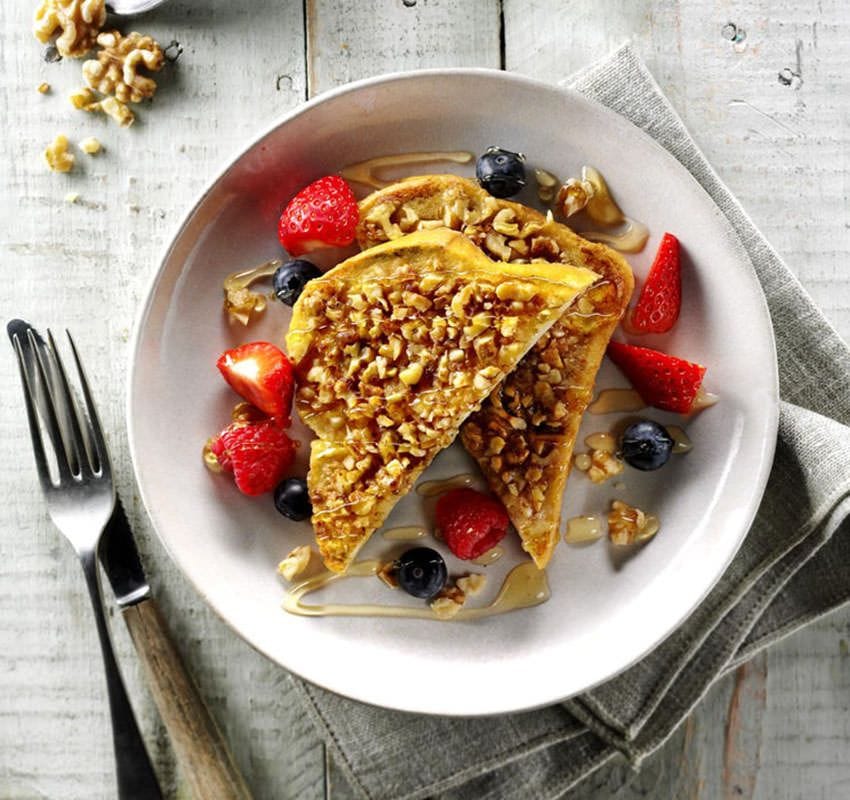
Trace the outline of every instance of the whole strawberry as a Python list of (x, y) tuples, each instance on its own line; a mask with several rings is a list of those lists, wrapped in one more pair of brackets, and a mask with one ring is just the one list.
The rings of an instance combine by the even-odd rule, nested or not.
[(644, 402), (657, 408), (683, 414), (690, 412), (699, 393), (706, 367), (648, 348), (617, 342), (609, 342), (607, 354), (629, 380)]
[(272, 491), (288, 473), (295, 459), (296, 445), (287, 435), (281, 420), (267, 419), (253, 423), (233, 422), (209, 443), (209, 449), (215, 456), (223, 472), (232, 472), (237, 486), (244, 494), (253, 496)]
[(461, 559), (468, 560), (477, 558), (498, 544), (506, 535), (510, 521), (504, 507), (497, 501), (472, 489), (462, 488), (450, 491), (441, 496), (436, 505), (436, 523), (444, 540), (453, 554)]
[(288, 417), (292, 402), (294, 383), (293, 367), (286, 355), (279, 348), (268, 342), (258, 341), (245, 344), (224, 352), (217, 361), (217, 367), (227, 382), (240, 396), (267, 415), (275, 417)]
[(322, 247), (347, 246), (354, 241), (359, 215), (356, 199), (349, 185), (341, 177), (332, 175), (321, 178), (303, 189), (290, 201), (281, 214), (278, 229), (279, 241), (291, 255), (298, 256)]
[(660, 244), (648, 276), (643, 286), (637, 303), (630, 315), (629, 327), (634, 333), (665, 333), (671, 329), (679, 317), (681, 301), (681, 284), (680, 247), (678, 239), (670, 233), (665, 233)]

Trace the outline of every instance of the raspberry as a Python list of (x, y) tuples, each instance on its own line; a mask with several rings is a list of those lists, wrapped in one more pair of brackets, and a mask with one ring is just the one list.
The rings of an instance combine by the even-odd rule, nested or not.
[(436, 523), (446, 543), (453, 554), (459, 558), (466, 560), (477, 558), (498, 544), (506, 535), (510, 520), (503, 506), (497, 501), (472, 489), (462, 488), (453, 490), (441, 496), (436, 505)]
[(258, 495), (273, 490), (284, 477), (294, 463), (296, 448), (295, 444), (286, 434), (282, 421), (278, 419), (269, 419), (253, 423), (235, 422), (228, 426), (211, 445), (211, 449), (218, 459), (224, 472), (233, 472), (236, 485), (245, 495)]

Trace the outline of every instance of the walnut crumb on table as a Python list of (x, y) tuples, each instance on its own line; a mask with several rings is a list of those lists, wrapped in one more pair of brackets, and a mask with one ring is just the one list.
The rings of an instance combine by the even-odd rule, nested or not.
[(46, 149), (44, 153), (44, 157), (48, 166), (52, 171), (66, 173), (73, 169), (75, 162), (75, 156), (68, 149), (69, 143), (66, 136), (59, 134), (54, 140)]

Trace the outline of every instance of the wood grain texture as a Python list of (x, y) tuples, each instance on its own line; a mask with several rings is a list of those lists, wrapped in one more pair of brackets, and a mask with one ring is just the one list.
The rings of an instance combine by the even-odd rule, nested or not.
[[(287, 675), (248, 647), (210, 611), (172, 563), (141, 513), (131, 478), (124, 429), (124, 393), (129, 331), (163, 246), (201, 187), (250, 136), (307, 95), (308, 82), (312, 93), (381, 72), (430, 66), (500, 66), (500, 7), (504, 6), (504, 60), (509, 69), (555, 81), (631, 37), (716, 168), (846, 338), (850, 338), (850, 187), (850, 8), (837, 1), (657, 0), (416, 0), (306, 0), (278, 0), (255, 0), (250, 6), (218, 0), (174, 0), (133, 26), (185, 47), (152, 106), (142, 108), (137, 125), (127, 132), (70, 108), (64, 96), (80, 83), (78, 63), (46, 64), (30, 32), (31, 2), (0, 3), (0, 269), (7, 288), (2, 309), (39, 325), (70, 326), (87, 363), (110, 441), (122, 494), (175, 642), (257, 798), (319, 800), (322, 796), (323, 749), (295, 703)], [(0, 473), (0, 798), (106, 800), (115, 796), (109, 723), (97, 642), (77, 561), (47, 520), (35, 478), (11, 353), (0, 348), (0, 456), (15, 467)], [(755, 800), (831, 799), (850, 796), (850, 612), (841, 610), (769, 650), (764, 708), (741, 692), (737, 712), (742, 731), (760, 731), (760, 757), (753, 786)], [(604, 769), (572, 794), (582, 800), (632, 800), (639, 797), (713, 800), (723, 796), (727, 721), (735, 683), (732, 675), (716, 685), (687, 722), (637, 774), (621, 764)], [(175, 757), (146, 688), (128, 633), (117, 620), (116, 648), (148, 742), (169, 797), (182, 797)], [(67, 176), (49, 174), (41, 163), (41, 149), (61, 130), (75, 141), (95, 133), (107, 149), (94, 159), (78, 153), (78, 170)], [(730, 21), (747, 33), (736, 45), (723, 32)], [(334, 800), (351, 796), (334, 772)], [(34, 90), (43, 79), (54, 87), (45, 97)], [(78, 205), (63, 202), (68, 191), (81, 193)], [(797, 73), (787, 85), (778, 78), (785, 68)]]
[(172, 641), (155, 599), (147, 599), (124, 609), (122, 613), (142, 665), (147, 684), (176, 754), (179, 768), (195, 800), (250, 800), (251, 796), (215, 721), (206, 708)]

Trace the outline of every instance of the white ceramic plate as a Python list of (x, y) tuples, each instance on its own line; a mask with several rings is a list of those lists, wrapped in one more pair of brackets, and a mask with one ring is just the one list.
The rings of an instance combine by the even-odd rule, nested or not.
[[(629, 122), (577, 95), (510, 74), (480, 70), (424, 72), (377, 78), (326, 94), (288, 116), (249, 146), (207, 189), (181, 225), (154, 280), (137, 327), (129, 392), (130, 445), (143, 500), (167, 549), (213, 608), (249, 643), (286, 668), (326, 688), (366, 702), (403, 710), (455, 715), (477, 715), (525, 709), (567, 698), (620, 672), (667, 636), (709, 591), (735, 553), (755, 514), (772, 461), (777, 425), (777, 378), (771, 326), (761, 289), (725, 218), (683, 167)], [(589, 163), (602, 170), (625, 212), (646, 222), (653, 234), (645, 251), (629, 258), (639, 279), (645, 275), (663, 231), (675, 232), (685, 248), (683, 314), (672, 335), (645, 342), (708, 366), (706, 387), (720, 394), (720, 404), (685, 422), (695, 448), (656, 473), (625, 472), (623, 490), (594, 486), (579, 473), (570, 481), (566, 502), (569, 515), (603, 511), (615, 495), (659, 515), (662, 531), (646, 546), (626, 554), (601, 541), (579, 548), (560, 545), (548, 571), (553, 598), (542, 606), (476, 622), (459, 623), (361, 618), (301, 618), (280, 609), (285, 587), (275, 573), (276, 564), (293, 546), (312, 540), (308, 523), (290, 523), (275, 512), (270, 498), (243, 498), (228, 479), (208, 474), (199, 457), (204, 440), (224, 425), (235, 399), (213, 366), (222, 350), (257, 337), (282, 342), (289, 311), (276, 302), (256, 328), (229, 327), (221, 311), (221, 284), (225, 274), (280, 255), (275, 226), (281, 204), (310, 181), (365, 158), (395, 153), (443, 150), (483, 151), (491, 143), (525, 152), (531, 163), (567, 177)], [(339, 600), (405, 602), (373, 578), (346, 581), (332, 589)], [(458, 444), (439, 456), (425, 477), (447, 476), (469, 466)], [(492, 593), (521, 554), (513, 543), (508, 557), (487, 569)], [(413, 520), (420, 512), (416, 496), (401, 501), (389, 524)], [(615, 368), (606, 363), (596, 386), (627, 386)], [(583, 433), (610, 428), (615, 416), (586, 418)], [(376, 535), (363, 554), (392, 551), (393, 544)], [(651, 410), (647, 415), (666, 423), (675, 417)], [(306, 473), (303, 447), (299, 471)], [(450, 570), (463, 567), (450, 557)]]

